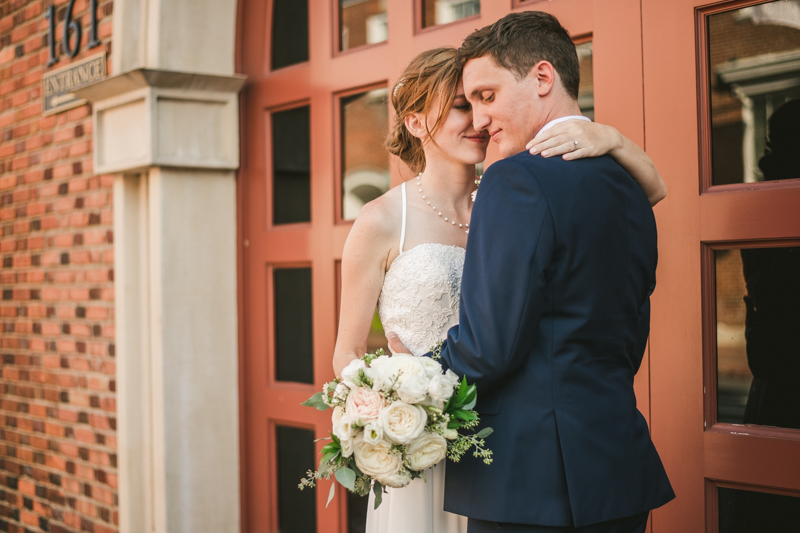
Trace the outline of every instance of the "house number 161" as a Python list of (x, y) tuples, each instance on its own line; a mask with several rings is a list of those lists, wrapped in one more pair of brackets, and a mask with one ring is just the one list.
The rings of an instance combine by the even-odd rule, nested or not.
[[(62, 41), (64, 51), (72, 58), (76, 56), (80, 49), (82, 34), (82, 29), (78, 21), (72, 19), (73, 8), (75, 0), (70, 0), (66, 8)], [(55, 33), (56, 14), (55, 7), (51, 4), (46, 14), (49, 24), (49, 56), (48, 67), (58, 62), (59, 60), (56, 54)], [(102, 45), (98, 38), (97, 0), (90, 0), (91, 22), (91, 37), (87, 47), (90, 49)], [(71, 43), (74, 37), (74, 47)]]

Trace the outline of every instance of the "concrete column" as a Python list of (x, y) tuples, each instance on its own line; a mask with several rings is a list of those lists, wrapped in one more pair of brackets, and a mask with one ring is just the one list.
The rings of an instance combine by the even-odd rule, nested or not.
[(95, 140), (94, 163), (96, 173), (116, 173), (114, 196), (114, 228), (117, 355), (120, 532), (125, 533), (240, 532), (236, 231), (236, 170), (239, 164), (238, 92), (245, 80), (233, 74), (236, 0), (115, 0), (112, 77), (78, 91), (80, 96), (93, 102)]

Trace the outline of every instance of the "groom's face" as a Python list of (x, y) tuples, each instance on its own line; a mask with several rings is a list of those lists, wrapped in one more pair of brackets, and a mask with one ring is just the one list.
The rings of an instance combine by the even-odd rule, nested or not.
[(463, 70), (463, 82), (467, 98), (472, 105), (474, 129), (478, 131), (486, 130), (497, 145), (502, 157), (508, 157), (524, 150), (527, 143), (544, 124), (543, 119), (542, 104), (536, 88), (536, 79), (532, 74), (519, 81), (510, 70), (499, 66), (489, 55), (467, 61)]

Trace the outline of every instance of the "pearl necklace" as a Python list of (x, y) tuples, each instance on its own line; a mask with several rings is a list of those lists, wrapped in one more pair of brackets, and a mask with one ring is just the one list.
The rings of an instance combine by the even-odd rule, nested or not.
[[(417, 177), (416, 176), (418, 192), (422, 195), (422, 200), (426, 200), (427, 205), (431, 207), (437, 213), (439, 217), (442, 217), (442, 212), (436, 210), (436, 207), (432, 205), (430, 201), (427, 201), (427, 198), (423, 191), (421, 187), (421, 181), (422, 173), (419, 173)], [(458, 223), (454, 220), (451, 220), (447, 217), (443, 217), (443, 221), (446, 223), (450, 223), (453, 227), (457, 225), (460, 228), (466, 228), (466, 233), (469, 233), (469, 223), (464, 224)]]

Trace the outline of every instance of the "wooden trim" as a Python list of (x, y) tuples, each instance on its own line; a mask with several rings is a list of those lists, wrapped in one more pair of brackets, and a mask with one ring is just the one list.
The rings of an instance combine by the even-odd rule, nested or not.
[[(593, 41), (593, 32), (588, 32), (590, 33), (585, 33), (573, 36), (571, 36), (572, 41), (576, 46), (582, 44)], [(540, 1), (542, 0), (535, 0)]]
[(705, 481), (705, 510), (704, 510), (706, 526), (705, 533), (718, 533), (719, 500), (718, 496), (717, 485), (713, 482), (707, 479)]
[(774, 437), (768, 438), (747, 433), (740, 430), (751, 428), (737, 428), (739, 432), (706, 431), (704, 435), (704, 454), (705, 458), (704, 477), (717, 483), (736, 484), (767, 489), (771, 492), (796, 494), (800, 496), (800, 438), (780, 438)]
[(784, 187), (754, 187), (750, 190), (734, 192), (710, 192), (699, 195), (699, 226), (701, 242), (738, 242), (794, 239), (800, 236), (800, 217), (794, 215), (800, 202), (800, 182), (793, 180), (794, 184), (788, 184)]
[(713, 426), (717, 421), (717, 356), (716, 313), (716, 282), (714, 252), (715, 248), (711, 245), (701, 244), (701, 285), (702, 311), (702, 342), (703, 364), (703, 383), (704, 403), (703, 424), (704, 430)]
[[(342, 152), (344, 145), (342, 137), (342, 129), (341, 102), (342, 98), (348, 97), (378, 89), (385, 88), (388, 90), (388, 80), (383, 80), (369, 84), (332, 93), (333, 99), (333, 110), (334, 114), (332, 135), (334, 140), (334, 203), (334, 224), (351, 226), (354, 221), (343, 219), (342, 207), (343, 197), (342, 193), (343, 185), (343, 165)], [(391, 121), (391, 113), (389, 118)]]
[(511, 4), (512, 9), (534, 5), (538, 3), (548, 2), (552, 0), (512, 0), (512, 6)]

